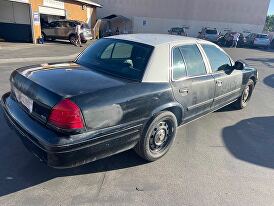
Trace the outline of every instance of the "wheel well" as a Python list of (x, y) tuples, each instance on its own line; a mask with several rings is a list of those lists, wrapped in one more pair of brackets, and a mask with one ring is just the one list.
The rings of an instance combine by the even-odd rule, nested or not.
[(164, 111), (169, 111), (173, 113), (176, 117), (178, 125), (180, 125), (182, 122), (182, 109), (180, 107), (176, 106), (172, 107), (170, 107), (163, 110)]

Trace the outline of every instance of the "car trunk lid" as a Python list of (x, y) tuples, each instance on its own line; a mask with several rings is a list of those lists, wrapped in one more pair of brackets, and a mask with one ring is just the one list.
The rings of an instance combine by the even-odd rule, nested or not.
[(104, 89), (122, 85), (126, 83), (124, 81), (101, 74), (72, 62), (70, 63), (44, 64), (21, 68), (12, 73), (10, 81), (11, 81), (11, 88), (13, 97), (19, 102), (23, 109), (44, 123), (46, 123), (52, 108), (63, 99), (69, 98), (88, 93), (92, 93)]

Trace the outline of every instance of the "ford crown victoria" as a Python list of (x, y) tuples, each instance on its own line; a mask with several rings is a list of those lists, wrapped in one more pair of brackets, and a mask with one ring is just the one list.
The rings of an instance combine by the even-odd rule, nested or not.
[(14, 71), (10, 76), (11, 91), (3, 95), (1, 103), (8, 123), (17, 133), (26, 147), (49, 166), (57, 168), (73, 167), (134, 148), (141, 157), (148, 161), (154, 161), (165, 155), (174, 141), (177, 127), (230, 104), (239, 109), (245, 108), (250, 99), (258, 78), (257, 70), (249, 67), (240, 61), (234, 62), (226, 52), (216, 45), (208, 41), (180, 36), (149, 34), (133, 34), (104, 38), (97, 41), (86, 49), (72, 62), (37, 65), (20, 68)]

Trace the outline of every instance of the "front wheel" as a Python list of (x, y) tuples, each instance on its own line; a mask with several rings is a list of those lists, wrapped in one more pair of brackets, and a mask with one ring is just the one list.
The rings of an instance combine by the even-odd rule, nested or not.
[(242, 94), (239, 98), (234, 104), (237, 109), (242, 109), (246, 107), (248, 103), (251, 98), (254, 88), (254, 81), (250, 79), (247, 84), (245, 88), (242, 93)]
[(148, 161), (154, 161), (159, 159), (165, 155), (167, 153), (171, 146), (176, 136), (177, 120), (174, 114), (168, 111), (165, 111), (160, 113), (153, 119), (149, 125), (144, 131), (142, 136), (135, 148), (136, 153), (144, 159)]

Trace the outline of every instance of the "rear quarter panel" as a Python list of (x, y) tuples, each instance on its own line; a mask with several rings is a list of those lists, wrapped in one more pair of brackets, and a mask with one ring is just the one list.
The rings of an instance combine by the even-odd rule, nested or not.
[(136, 124), (144, 124), (147, 120), (151, 118), (153, 114), (165, 108), (165, 105), (174, 105), (176, 102), (173, 97), (171, 88), (169, 83), (131, 83), (124, 86), (120, 86), (109, 89), (102, 90), (91, 94), (86, 94), (71, 98), (81, 107), (87, 129), (91, 130), (104, 128), (121, 125), (126, 125), (131, 123)]

